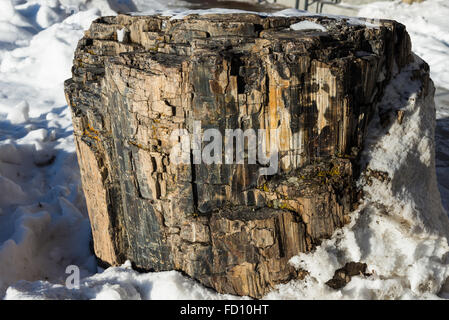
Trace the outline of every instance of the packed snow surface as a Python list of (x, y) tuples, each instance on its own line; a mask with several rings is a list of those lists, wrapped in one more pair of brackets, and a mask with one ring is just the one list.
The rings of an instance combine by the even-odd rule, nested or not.
[(437, 85), (449, 89), (449, 65), (448, 61), (449, 51), (449, 2), (446, 0), (427, 0), (421, 3), (407, 4), (400, 1), (372, 3), (362, 7), (359, 12), (359, 16), (371, 18), (388, 19), (396, 20), (406, 25), (407, 29), (412, 41), (412, 50), (431, 66), (431, 76)]
[(5, 299), (77, 299), (116, 300), (127, 300), (131, 299), (135, 300), (146, 299), (168, 300), (185, 299), (233, 299), (235, 296), (218, 294), (210, 289), (205, 288), (196, 282), (183, 276), (179, 273), (175, 271), (162, 272), (156, 273), (146, 273), (140, 274), (131, 269), (131, 264), (128, 260), (123, 266), (109, 268), (103, 272), (83, 279), (81, 281), (79, 290), (68, 289), (64, 284), (53, 284), (46, 281), (38, 281), (34, 282), (20, 281), (12, 287), (8, 288)]
[(435, 96), (437, 105), (437, 126), (436, 131), (437, 147), (437, 173), (440, 191), (445, 209), (449, 211), (449, 89), (449, 2), (446, 0), (427, 0), (421, 3), (415, 3), (411, 5), (405, 4), (400, 1), (388, 2), (378, 2), (363, 6), (359, 13), (360, 16), (364, 16), (372, 18), (384, 18), (393, 19), (405, 24), (412, 41), (412, 48), (414, 52), (422, 58), (430, 65), (431, 77), (438, 89)]
[[(133, 11), (168, 14), (180, 19), (190, 13), (187, 2), (156, 0), (0, 0), (0, 296), (9, 299), (226, 299), (232, 296), (218, 294), (175, 272), (139, 274), (131, 269), (129, 263), (105, 270), (98, 268), (89, 246), (91, 236), (75, 152), (70, 114), (63, 96), (63, 81), (69, 78), (73, 55), (77, 42), (93, 20), (101, 15), (112, 15), (119, 11)], [(388, 102), (404, 112), (403, 124), (394, 123), (388, 128), (380, 127), (378, 117), (373, 120), (362, 160), (370, 169), (388, 172), (391, 180), (381, 181), (374, 179), (369, 183), (362, 177), (358, 183), (364, 188), (366, 197), (352, 217), (351, 223), (336, 233), (313, 253), (296, 256), (291, 261), (292, 265), (310, 272), (304, 281), (296, 281), (280, 286), (265, 297), (276, 299), (317, 298), (424, 298), (449, 297), (443, 287), (449, 272), (448, 220), (441, 203), (435, 176), (433, 100), (418, 96), (419, 83), (409, 81), (411, 72), (422, 62), (416, 57), (415, 62), (397, 75), (388, 87), (380, 108)], [(442, 0), (428, 0), (420, 4), (406, 5), (398, 1), (375, 3), (362, 8), (360, 15), (372, 18), (393, 18), (405, 23), (412, 39), (414, 51), (430, 64), (432, 76), (437, 86), (449, 89), (448, 39), (449, 31), (449, 5)], [(371, 277), (355, 277), (342, 290), (333, 290), (325, 285), (335, 271), (349, 261), (362, 261), (367, 263)], [(80, 289), (70, 289), (65, 286), (67, 275), (65, 271), (68, 265), (78, 265), (81, 272)], [(305, 15), (302, 11), (288, 9), (274, 15)], [(299, 23), (296, 30), (318, 28), (323, 26)], [(438, 117), (449, 116), (448, 110), (438, 107)], [(237, 12), (233, 10), (216, 9), (196, 13), (219, 12)], [(364, 21), (354, 18), (349, 23), (369, 25)], [(447, 177), (448, 168), (443, 167), (437, 174)]]
[(290, 25), (290, 29), (297, 31), (300, 30), (304, 30), (313, 29), (322, 31), (326, 31), (326, 28), (323, 26), (317, 23), (316, 23), (306, 20), (307, 21), (303, 21)]

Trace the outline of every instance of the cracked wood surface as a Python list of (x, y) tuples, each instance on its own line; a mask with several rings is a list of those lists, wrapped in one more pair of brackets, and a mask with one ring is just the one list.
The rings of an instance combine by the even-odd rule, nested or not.
[[(194, 15), (178, 20), (163, 16), (137, 16), (121, 15), (96, 19), (79, 43), (74, 58), (73, 77), (65, 82), (66, 97), (72, 112), (75, 137), (84, 190), (92, 227), (95, 254), (105, 265), (117, 265), (129, 258), (136, 268), (149, 271), (179, 270), (217, 291), (260, 298), (277, 284), (303, 276), (288, 264), (289, 259), (300, 252), (309, 252), (349, 221), (349, 214), (357, 199), (354, 180), (358, 177), (357, 159), (369, 120), (394, 70), (401, 68), (411, 60), (410, 42), (404, 26), (392, 21), (382, 21), (378, 27), (351, 23), (344, 19), (322, 17), (263, 17), (252, 14)], [(260, 129), (277, 128), (279, 132), (279, 173), (273, 176), (258, 176), (259, 164), (172, 164), (169, 157), (173, 142), (169, 138), (174, 129), (185, 129), (193, 135), (193, 120), (201, 120), (203, 129)], [(314, 30), (290, 30), (289, 25), (308, 19), (326, 27), (326, 32)], [(117, 30), (124, 30), (122, 42), (117, 41)]]

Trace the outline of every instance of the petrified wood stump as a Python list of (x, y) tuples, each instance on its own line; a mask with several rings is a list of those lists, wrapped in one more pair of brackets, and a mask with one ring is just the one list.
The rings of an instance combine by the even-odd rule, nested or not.
[[(377, 26), (352, 20), (322, 17), (265, 17), (249, 14), (191, 15), (181, 20), (163, 16), (130, 16), (104, 17), (95, 21), (79, 43), (74, 58), (73, 77), (65, 83), (66, 96), (73, 115), (74, 132), (84, 191), (91, 221), (95, 253), (99, 260), (110, 265), (117, 265), (129, 258), (137, 268), (150, 271), (179, 270), (220, 292), (261, 297), (275, 285), (300, 276), (287, 262), (292, 256), (312, 249), (349, 221), (348, 215), (355, 201), (356, 161), (371, 114), (393, 72), (408, 63), (411, 58), (409, 38), (403, 25), (392, 21), (383, 21)], [(188, 163), (175, 164), (169, 155), (177, 141), (169, 139), (175, 129), (185, 129), (193, 137), (195, 121), (201, 121), (202, 130), (215, 128), (225, 135), (225, 129), (266, 129), (265, 151), (277, 147), (279, 154), (275, 161), (279, 168), (275, 175), (260, 175), (262, 163), (194, 163), (193, 154), (198, 145), (190, 144), (187, 153)], [(306, 20), (320, 24), (327, 31), (298, 28), (290, 29), (290, 25)], [(276, 129), (276, 146), (270, 141), (268, 129)], [(248, 152), (252, 143), (245, 143)]]

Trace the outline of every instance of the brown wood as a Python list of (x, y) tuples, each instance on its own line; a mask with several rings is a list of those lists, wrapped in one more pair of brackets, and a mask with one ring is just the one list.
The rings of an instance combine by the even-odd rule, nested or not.
[[(341, 19), (322, 17), (265, 17), (249, 14), (193, 15), (176, 21), (162, 16), (128, 16), (106, 17), (96, 20), (79, 43), (74, 57), (73, 76), (65, 85), (67, 100), (72, 111), (75, 137), (84, 190), (92, 226), (95, 254), (104, 264), (117, 265), (129, 258), (137, 268), (148, 271), (179, 270), (220, 292), (261, 297), (275, 285), (303, 276), (288, 264), (289, 259), (300, 252), (308, 252), (349, 221), (348, 215), (357, 199), (354, 182), (358, 174), (357, 159), (370, 118), (393, 72), (405, 66), (411, 59), (410, 42), (404, 26), (392, 21), (381, 21), (378, 27)], [(202, 128), (233, 129), (279, 129), (279, 172), (272, 176), (259, 176), (259, 164), (172, 164), (169, 155), (174, 143), (169, 138), (174, 129), (184, 128), (193, 134), (193, 120), (202, 120)], [(307, 20), (326, 26), (327, 31), (289, 29), (290, 24)], [(124, 31), (123, 42), (117, 42), (117, 29)]]

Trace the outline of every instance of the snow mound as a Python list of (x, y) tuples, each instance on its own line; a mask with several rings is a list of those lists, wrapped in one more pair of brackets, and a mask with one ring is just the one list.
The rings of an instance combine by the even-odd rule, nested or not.
[(15, 14), (15, 10), (11, 0), (5, 0), (0, 3), (0, 11), (2, 11), (2, 15), (0, 17), (0, 21), (7, 21), (13, 18)]
[[(391, 113), (403, 112), (403, 120), (400, 124), (395, 118), (390, 127), (382, 126), (378, 112), (368, 127), (368, 135), (361, 161), (362, 167), (379, 172), (387, 173), (388, 177), (378, 179), (363, 174), (358, 182), (364, 192), (364, 201), (352, 215), (350, 224), (335, 233), (331, 239), (325, 241), (312, 253), (299, 255), (292, 258), (290, 263), (297, 268), (310, 271), (306, 279), (279, 286), (276, 291), (268, 294), (266, 298), (303, 299), (388, 299), (437, 298), (449, 275), (449, 247), (448, 242), (449, 220), (442, 206), (436, 180), (434, 147), (435, 111), (433, 96), (433, 87), (429, 88), (429, 95), (423, 96), (420, 81), (410, 81), (413, 71), (419, 69), (420, 59), (415, 56), (415, 63), (407, 67), (390, 82), (378, 107), (381, 112), (391, 109)], [(351, 261), (366, 263), (371, 276), (355, 276), (346, 286), (339, 290), (330, 289), (325, 283), (333, 277), (335, 271)]]
[(385, 18), (394, 19), (402, 23), (406, 26), (411, 38), (414, 52), (424, 59), (430, 66), (431, 77), (435, 82), (437, 89), (436, 95), (437, 127), (436, 131), (437, 135), (437, 173), (440, 190), (446, 210), (449, 210), (449, 146), (447, 142), (449, 133), (449, 99), (449, 63), (449, 52), (448, 48), (449, 38), (449, 5), (448, 1), (442, 0), (430, 0), (410, 5), (404, 4), (399, 1), (391, 2), (374, 3), (364, 6), (359, 13), (360, 16), (366, 16), (376, 18)]
[(211, 290), (206, 288), (194, 281), (183, 276), (179, 273), (174, 271), (154, 273), (139, 273), (131, 269), (131, 264), (128, 260), (125, 264), (120, 267), (109, 268), (103, 272), (82, 280), (78, 289), (67, 289), (63, 284), (52, 284), (45, 281), (29, 282), (21, 281), (8, 288), (5, 298), (7, 300), (22, 299), (88, 299), (111, 300), (138, 300), (142, 299), (163, 300), (172, 300), (187, 299), (191, 300), (206, 299), (235, 299), (235, 296), (218, 294)]
[(306, 20), (304, 21), (303, 21), (290, 25), (290, 29), (297, 31), (299, 30), (303, 30), (314, 29), (322, 31), (326, 31), (327, 29), (323, 26), (317, 23), (312, 22), (307, 20)]
[[(76, 264), (80, 267), (82, 276), (87, 276), (96, 271), (96, 262), (89, 248), (90, 228), (82, 193), (74, 145), (70, 113), (66, 106), (63, 90), (63, 81), (70, 76), (73, 54), (77, 43), (92, 20), (99, 16), (100, 11), (96, 8), (87, 11), (68, 13), (58, 0), (42, 0), (20, 1), (1, 0), (0, 7), (0, 221), (0, 298), (4, 295), (6, 288), (17, 281), (46, 279), (56, 282), (65, 279), (65, 267), (70, 264)], [(6, 40), (3, 30), (10, 36)]]

